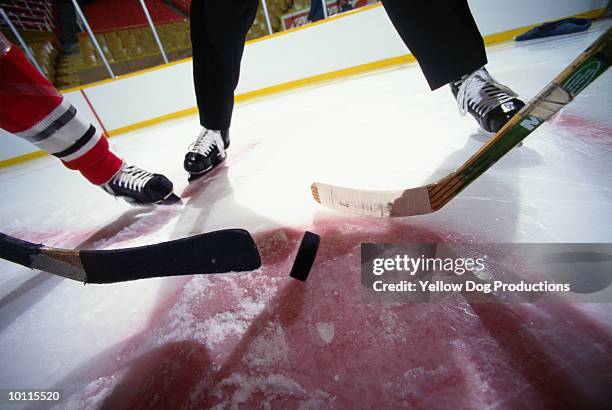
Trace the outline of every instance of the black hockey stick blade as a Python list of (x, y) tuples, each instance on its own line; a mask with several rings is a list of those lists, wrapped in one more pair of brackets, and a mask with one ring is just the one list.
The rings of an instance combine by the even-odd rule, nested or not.
[(227, 229), (151, 245), (130, 248), (107, 250), (74, 250), (53, 248), (28, 242), (0, 233), (0, 257), (27, 267), (44, 271), (57, 275), (86, 283), (112, 283), (158, 277), (185, 275), (249, 271), (259, 268), (261, 263), (257, 247), (248, 231), (240, 229)]

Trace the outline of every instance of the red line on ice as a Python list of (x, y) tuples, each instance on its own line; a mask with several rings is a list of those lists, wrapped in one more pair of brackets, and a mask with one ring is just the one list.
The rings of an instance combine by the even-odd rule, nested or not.
[[(105, 368), (86, 368), (86, 387), (75, 392), (81, 404), (99, 395), (102, 408), (204, 408), (244, 404), (249, 407), (296, 408), (299, 404), (319, 408), (363, 408), (386, 407), (430, 408), (452, 403), (454, 408), (515, 407), (605, 407), (610, 404), (608, 380), (612, 377), (610, 331), (572, 305), (528, 305), (470, 304), (459, 296), (437, 304), (363, 304), (360, 293), (360, 242), (392, 243), (457, 242), (470, 239), (445, 229), (443, 235), (408, 221), (337, 218), (330, 220), (316, 220), (314, 226), (280, 229), (254, 235), (263, 259), (263, 267), (252, 273), (165, 279), (159, 307), (144, 328), (107, 355), (112, 358)], [(307, 283), (290, 280), (288, 274), (304, 228), (321, 234), (321, 247)]]

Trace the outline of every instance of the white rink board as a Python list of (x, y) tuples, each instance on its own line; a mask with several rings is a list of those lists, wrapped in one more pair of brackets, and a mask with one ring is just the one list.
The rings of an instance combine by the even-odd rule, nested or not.
[[(242, 64), (241, 77), (236, 93), (241, 94), (284, 83), (408, 54), (407, 50), (392, 25), (382, 7), (375, 7), (290, 33), (247, 44)], [(88, 97), (106, 128), (110, 131), (194, 107), (195, 97), (193, 89), (191, 60), (156, 70), (85, 88)], [(607, 0), (539, 0), (535, 2), (527, 0), (469, 0), (470, 6), (483, 36), (506, 31), (605, 7)], [(2, 135), (1, 142), (0, 160), (10, 159), (36, 150), (21, 142)], [(88, 116), (93, 122), (93, 115)]]

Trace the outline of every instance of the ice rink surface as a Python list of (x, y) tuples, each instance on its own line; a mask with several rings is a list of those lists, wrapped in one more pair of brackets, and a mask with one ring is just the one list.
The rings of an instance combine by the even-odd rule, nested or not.
[[(105, 249), (149, 244), (224, 228), (250, 229), (262, 253), (263, 267), (251, 273), (157, 279), (114, 285), (84, 285), (0, 261), (0, 387), (62, 389), (65, 401), (57, 408), (236, 408), (369, 408), (383, 406), (415, 408), (611, 408), (612, 314), (609, 304), (527, 305), (470, 304), (459, 296), (437, 304), (363, 304), (359, 289), (359, 245), (363, 242), (612, 242), (612, 74), (608, 72), (557, 115), (439, 212), (425, 216), (397, 219), (354, 218), (320, 207), (310, 196), (310, 183), (318, 181), (362, 188), (393, 189), (422, 185), (446, 174), (467, 159), (488, 138), (471, 117), (460, 117), (448, 87), (431, 93), (416, 64), (329, 83), (238, 105), (235, 110), (228, 161), (210, 177), (188, 186), (181, 159), (200, 128), (195, 115), (111, 139), (112, 148), (128, 162), (169, 176), (183, 205), (140, 209), (117, 201), (48, 157), (0, 171), (1, 231), (26, 240), (64, 248)], [(489, 72), (528, 101), (611, 24), (604, 21), (582, 34), (489, 47)], [(322, 236), (318, 257), (306, 284), (287, 277), (302, 234), (306, 228)]]

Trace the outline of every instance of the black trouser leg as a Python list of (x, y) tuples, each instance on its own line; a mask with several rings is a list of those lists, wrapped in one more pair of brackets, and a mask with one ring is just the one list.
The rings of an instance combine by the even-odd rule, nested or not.
[(468, 6), (467, 0), (381, 0), (396, 29), (407, 46), (418, 61), (432, 90), (459, 79), (463, 75), (470, 73), (485, 65), (487, 61), (484, 43)]
[(58, 23), (60, 30), (60, 41), (62, 45), (67, 45), (77, 43), (77, 34), (79, 30), (77, 22), (76, 12), (73, 3), (69, 0), (53, 0), (57, 11)]
[(234, 92), (239, 80), (240, 65), (245, 43), (245, 37), (254, 20), (259, 0), (192, 0), (190, 14), (191, 36), (193, 55), (193, 67), (194, 83), (201, 125), (208, 129), (220, 130), (229, 129), (234, 103)]

